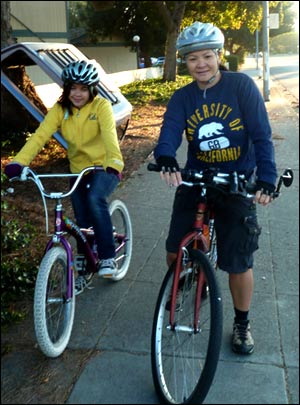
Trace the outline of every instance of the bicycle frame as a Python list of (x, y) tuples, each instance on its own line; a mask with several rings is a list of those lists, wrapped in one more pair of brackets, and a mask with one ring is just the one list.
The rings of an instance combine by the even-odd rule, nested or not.
[(46, 246), (45, 253), (51, 249), (55, 245), (61, 243), (64, 247), (66, 251), (67, 255), (68, 270), (67, 275), (67, 291), (66, 298), (68, 299), (72, 297), (73, 292), (72, 277), (72, 273), (74, 270), (72, 249), (70, 244), (64, 236), (65, 232), (66, 233), (74, 237), (76, 240), (81, 242), (84, 250), (83, 254), (84, 254), (87, 260), (91, 272), (96, 272), (97, 268), (96, 265), (97, 261), (94, 253), (91, 248), (88, 240), (81, 229), (70, 219), (67, 216), (63, 215), (62, 206), (60, 199), (58, 199), (55, 209), (55, 231), (53, 235), (51, 240), (49, 240)]
[[(87, 229), (81, 228), (77, 225), (69, 218), (63, 214), (61, 199), (59, 197), (56, 203), (54, 220), (55, 230), (51, 240), (49, 240), (46, 246), (45, 253), (51, 249), (56, 244), (62, 243), (67, 253), (68, 272), (67, 277), (67, 299), (71, 298), (73, 289), (72, 280), (72, 271), (74, 271), (72, 248), (70, 244), (64, 235), (66, 233), (74, 237), (76, 241), (81, 243), (83, 249), (82, 253), (86, 258), (89, 271), (93, 273), (97, 272), (97, 253), (93, 251), (92, 247), (94, 243), (94, 231), (91, 229)], [(118, 234), (114, 234), (118, 244), (116, 248), (116, 254), (123, 248), (127, 241), (126, 235)]]
[[(45, 249), (45, 254), (55, 245), (62, 244), (67, 254), (67, 263), (68, 267), (67, 278), (67, 299), (71, 298), (73, 293), (72, 276), (72, 271), (74, 271), (73, 256), (71, 245), (65, 237), (64, 234), (68, 234), (74, 237), (76, 241), (81, 243), (83, 248), (83, 253), (87, 260), (89, 271), (95, 273), (97, 270), (97, 255), (93, 252), (92, 247), (94, 240), (94, 235), (93, 231), (88, 239), (88, 234), (92, 230), (79, 228), (74, 222), (63, 213), (62, 199), (71, 195), (74, 191), (85, 173), (95, 170), (103, 170), (103, 167), (89, 167), (85, 169), (79, 174), (42, 174), (38, 175), (33, 172), (29, 167), (25, 167), (20, 177), (20, 181), (31, 180), (35, 183), (39, 190), (44, 204), (46, 224), (46, 232), (48, 235), (48, 213), (47, 209), (46, 198), (56, 200), (54, 222), (54, 232), (51, 236), (53, 237), (48, 242)], [(56, 178), (59, 177), (77, 177), (77, 178), (70, 190), (66, 193), (58, 192), (53, 192), (49, 193), (45, 191), (44, 187), (41, 181), (42, 178)], [(117, 235), (118, 246), (116, 249), (116, 253), (123, 248), (126, 242), (126, 235)]]
[[(208, 215), (210, 220), (213, 216), (212, 212), (208, 211), (208, 206), (205, 195), (207, 190), (203, 189), (201, 194), (203, 198), (198, 205), (195, 220), (193, 226), (192, 231), (187, 234), (182, 240), (179, 247), (177, 256), (172, 289), (170, 309), (170, 326), (171, 330), (175, 330), (175, 324), (174, 319), (176, 304), (176, 298), (180, 276), (181, 269), (181, 265), (187, 246), (193, 243), (194, 247), (200, 249), (205, 253), (209, 252), (210, 247), (207, 237), (204, 233), (205, 228), (209, 232), (208, 226), (205, 222), (205, 216)], [(193, 325), (194, 329), (194, 333), (198, 333), (198, 322), (200, 310), (201, 298), (201, 294), (204, 283), (205, 283), (204, 274), (200, 273), (198, 276), (197, 284), (197, 288), (194, 312), (194, 320)]]

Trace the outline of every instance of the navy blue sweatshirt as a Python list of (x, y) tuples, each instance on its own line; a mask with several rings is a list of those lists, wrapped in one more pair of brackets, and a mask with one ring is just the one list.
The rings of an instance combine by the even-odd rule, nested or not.
[(181, 144), (184, 131), (188, 142), (188, 153), (186, 167), (198, 170), (202, 170), (209, 167), (217, 167), (221, 171), (229, 173), (235, 171), (249, 175), (256, 170), (256, 179), (275, 185), (277, 175), (274, 157), (274, 149), (272, 139), (272, 133), (263, 98), (252, 78), (242, 73), (222, 71), (220, 81), (212, 87), (206, 90), (206, 98), (204, 98), (204, 91), (200, 89), (195, 81), (176, 91), (169, 101), (157, 145), (153, 153), (156, 159), (161, 155), (176, 157), (176, 152)]

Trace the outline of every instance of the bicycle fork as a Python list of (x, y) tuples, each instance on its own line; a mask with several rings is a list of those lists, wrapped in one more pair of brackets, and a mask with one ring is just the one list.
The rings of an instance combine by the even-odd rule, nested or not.
[[(182, 269), (188, 267), (190, 260), (189, 254), (186, 246), (193, 243), (193, 249), (201, 248), (206, 254), (209, 250), (209, 247), (207, 238), (204, 234), (203, 229), (205, 225), (204, 222), (204, 215), (206, 212), (206, 205), (204, 202), (200, 202), (197, 208), (197, 212), (192, 232), (188, 233), (183, 239), (180, 245), (177, 256), (171, 296), (170, 315), (170, 321), (168, 329), (175, 331), (180, 331), (190, 333), (199, 333), (198, 322), (200, 313), (201, 297), (202, 291), (206, 281), (204, 273), (202, 271), (197, 274), (197, 279), (196, 296), (194, 308), (194, 315), (193, 326), (187, 325), (177, 325), (175, 321), (176, 303), (177, 292), (179, 287), (180, 274), (182, 273)], [(185, 273), (192, 272), (192, 269), (187, 269)]]

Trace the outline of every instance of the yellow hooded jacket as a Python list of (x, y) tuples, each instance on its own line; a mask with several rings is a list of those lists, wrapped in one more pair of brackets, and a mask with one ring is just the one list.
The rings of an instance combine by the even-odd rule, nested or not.
[(70, 169), (72, 173), (77, 173), (89, 166), (103, 166), (104, 168), (111, 167), (121, 173), (124, 166), (123, 160), (119, 145), (112, 107), (108, 100), (96, 96), (93, 101), (88, 103), (80, 109), (72, 107), (73, 115), (69, 115), (67, 110), (64, 111), (61, 105), (57, 103), (51, 108), (38, 128), (31, 136), (23, 147), (13, 160), (23, 165), (28, 165), (41, 150), (55, 132), (60, 129), (62, 135), (68, 144), (68, 157), (70, 164)]

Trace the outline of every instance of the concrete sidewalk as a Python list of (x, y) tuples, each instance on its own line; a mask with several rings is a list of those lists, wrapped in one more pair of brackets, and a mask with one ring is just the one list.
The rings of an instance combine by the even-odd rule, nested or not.
[[(10, 378), (18, 385), (17, 373), (24, 382), (23, 373), (28, 372), (26, 358), (30, 364), (32, 356), (39, 360), (39, 370), (43, 376), (43, 366), (48, 370), (48, 390), (58, 390), (57, 403), (80, 404), (158, 404), (152, 379), (150, 356), (150, 341), (154, 308), (160, 286), (166, 270), (164, 245), (169, 223), (174, 191), (163, 184), (156, 173), (147, 172), (147, 162), (113, 195), (126, 203), (132, 218), (134, 240), (132, 261), (127, 277), (118, 283), (95, 279), (93, 287), (77, 298), (74, 328), (69, 346), (61, 359), (50, 360), (28, 347), (23, 352), (2, 358), (2, 382)], [(276, 158), (279, 173), (288, 166), (294, 170), (295, 178), (293, 187), (284, 190), (281, 197), (268, 207), (259, 207), (259, 218), (263, 229), (255, 263), (255, 290), (251, 312), (252, 329), (255, 342), (255, 351), (250, 357), (238, 356), (231, 351), (229, 342), (232, 331), (233, 312), (226, 273), (218, 272), (223, 298), (224, 322), (223, 341), (219, 363), (213, 384), (204, 403), (211, 404), (299, 404), (299, 312), (299, 277), (298, 242), (299, 214), (298, 208), (299, 192), (299, 159), (298, 114), (281, 95), (280, 89), (272, 83), (270, 102), (266, 103), (273, 129)], [(46, 403), (41, 396), (34, 392), (30, 394), (20, 385), (27, 403)], [(251, 66), (245, 66), (244, 71), (255, 79), (261, 89), (262, 80), (257, 80), (257, 71)], [(178, 159), (180, 163), (185, 163), (185, 143), (179, 151)], [(7, 401), (3, 393), (2, 403), (13, 403)], [(6, 393), (11, 385), (5, 384)]]

